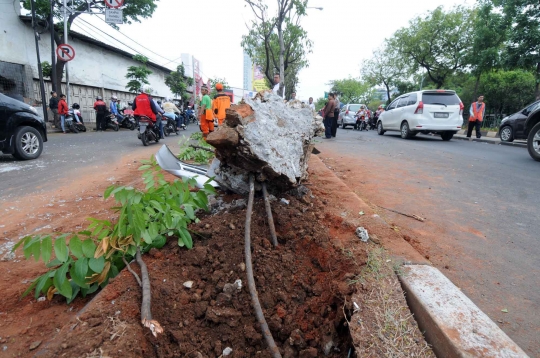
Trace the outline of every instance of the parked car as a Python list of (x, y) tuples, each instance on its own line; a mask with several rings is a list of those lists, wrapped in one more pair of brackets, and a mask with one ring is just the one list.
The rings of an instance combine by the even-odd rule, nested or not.
[(363, 104), (349, 104), (342, 106), (338, 118), (338, 125), (339, 125), (344, 129), (348, 126), (355, 126), (356, 124), (356, 120), (355, 115)]
[(12, 154), (16, 159), (24, 160), (35, 159), (39, 157), (43, 149), (43, 143), (47, 141), (47, 136), (46, 125), (43, 119), (38, 114), (36, 109), (18, 100), (9, 97), (0, 93), (0, 150), (5, 154)]
[(531, 157), (536, 161), (540, 161), (540, 105), (536, 105), (529, 113), (526, 120), (524, 124), (524, 132), (527, 139), (527, 143), (528, 151)]
[(379, 135), (383, 135), (387, 131), (400, 131), (403, 139), (409, 139), (420, 133), (426, 134), (431, 133), (439, 134), (444, 141), (449, 141), (453, 136), (462, 127), (464, 105), (454, 90), (425, 90), (405, 94), (400, 96), (387, 106), (385, 110), (381, 115), (377, 123), (377, 131)]
[(523, 109), (522, 110), (504, 118), (501, 122), (499, 131), (500, 141), (511, 142), (515, 139), (527, 139), (527, 135), (525, 129), (525, 124), (529, 115), (537, 109), (540, 105), (540, 101), (536, 101)]

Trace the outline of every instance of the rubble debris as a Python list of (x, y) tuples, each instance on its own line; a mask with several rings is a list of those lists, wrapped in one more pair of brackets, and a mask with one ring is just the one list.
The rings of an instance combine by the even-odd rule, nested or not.
[(254, 173), (258, 182), (267, 182), (269, 192), (281, 192), (289, 190), (299, 185), (300, 181), (307, 178), (307, 165), (313, 147), (312, 139), (324, 132), (322, 117), (315, 115), (309, 107), (298, 101), (284, 103), (281, 97), (267, 91), (262, 91), (253, 99), (247, 99), (244, 104), (234, 105), (227, 110), (224, 124), (208, 136), (207, 142), (216, 148), (216, 158), (212, 163), (207, 174), (210, 177), (214, 177), (221, 187), (245, 196), (249, 192), (248, 173)]
[(183, 286), (189, 289), (192, 288), (192, 287), (194, 283), (193, 281), (187, 281), (183, 283)]
[(284, 198), (283, 198), (279, 201), (282, 203), (286, 205), (289, 205), (290, 203), (290, 201)]
[(368, 242), (369, 238), (369, 235), (367, 230), (363, 227), (358, 227), (356, 230), (356, 234), (360, 239), (363, 242)]

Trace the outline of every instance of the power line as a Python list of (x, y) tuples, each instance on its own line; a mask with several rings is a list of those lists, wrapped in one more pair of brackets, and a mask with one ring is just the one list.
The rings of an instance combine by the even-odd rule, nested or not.
[[(172, 62), (178, 63), (177, 60), (182, 57), (180, 55), (180, 57), (173, 60), (171, 60), (149, 49), (131, 38), (127, 35), (117, 29), (113, 28), (113, 29), (139, 46), (156, 55), (168, 61), (170, 61), (161, 66), (163, 66)], [(102, 18), (98, 16), (99, 17), (97, 18), (106, 23), (106, 21), (102, 19)]]

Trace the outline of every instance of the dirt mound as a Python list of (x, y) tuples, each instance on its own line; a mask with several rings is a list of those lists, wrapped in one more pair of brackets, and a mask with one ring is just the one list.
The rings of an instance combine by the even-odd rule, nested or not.
[[(228, 212), (205, 216), (190, 228), (199, 236), (192, 251), (181, 249), (171, 240), (162, 251), (154, 251), (145, 257), (152, 283), (153, 315), (165, 329), (164, 334), (155, 339), (147, 330), (143, 330), (139, 321), (140, 290), (132, 276), (125, 270), (103, 290), (72, 324), (65, 326), (55, 341), (43, 346), (40, 356), (95, 356), (194, 357), (219, 357), (227, 347), (233, 348), (230, 357), (265, 357), (269, 356), (252, 308), (246, 280), (244, 257), (244, 231), (245, 209), (234, 209)], [(351, 298), (356, 286), (348, 283), (357, 275), (366, 258), (357, 256), (353, 259), (343, 254), (337, 239), (331, 242), (326, 227), (318, 220), (320, 203), (302, 203), (291, 196), (289, 205), (274, 202), (274, 216), (280, 244), (276, 250), (272, 247), (262, 199), (256, 200), (252, 224), (252, 247), (255, 278), (262, 307), (275, 340), (284, 357), (347, 357), (352, 346), (345, 317), (352, 313)]]

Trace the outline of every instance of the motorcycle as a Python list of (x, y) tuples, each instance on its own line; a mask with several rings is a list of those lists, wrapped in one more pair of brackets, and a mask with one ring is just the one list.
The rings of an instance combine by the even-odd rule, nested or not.
[(377, 125), (378, 117), (374, 116), (374, 117), (370, 119), (369, 124), (369, 129), (372, 130), (376, 130)]
[(66, 132), (79, 133), (79, 132), (75, 125), (74, 124), (75, 120), (74, 122), (73, 114), (69, 114), (65, 115), (64, 127), (66, 131)]
[(177, 128), (176, 121), (166, 116), (164, 116), (163, 115), (162, 120), (166, 118), (167, 120), (165, 124), (164, 122), (164, 129), (163, 127), (164, 134), (165, 136), (169, 136), (169, 134), (176, 133), (176, 135), (179, 135), (179, 129)]
[(364, 116), (358, 117), (360, 116), (355, 116), (356, 120), (356, 123), (353, 129), (361, 131), (366, 130), (367, 132), (367, 123)]
[[(77, 132), (74, 133), (82, 132), (86, 132), (86, 127), (85, 127), (81, 113), (78, 109), (70, 108), (67, 115), (71, 116), (71, 124)], [(75, 120), (74, 119), (75, 114), (76, 115), (80, 122), (80, 123)]]
[(136, 122), (134, 117), (133, 110), (130, 109), (126, 107), (119, 112), (121, 112), (123, 116), (123, 121), (122, 119), (119, 123), (120, 127), (125, 128), (132, 130), (133, 130), (138, 127), (137, 126)]
[(136, 120), (139, 124), (139, 130), (138, 137), (142, 142), (144, 146), (148, 146), (150, 141), (154, 141), (158, 144), (160, 137), (160, 133), (158, 125), (149, 118), (145, 116), (141, 116)]
[(118, 131), (119, 129), (119, 125), (117, 121), (116, 116), (113, 114), (109, 113), (109, 114), (105, 116), (104, 130), (111, 128), (115, 131)]

